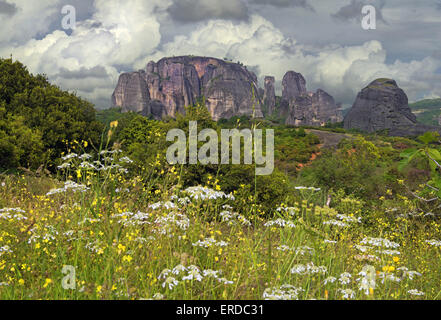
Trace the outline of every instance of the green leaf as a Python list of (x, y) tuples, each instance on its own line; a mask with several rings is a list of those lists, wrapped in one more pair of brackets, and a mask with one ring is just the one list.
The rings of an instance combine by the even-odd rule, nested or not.
[(436, 171), (437, 166), (435, 162), (431, 161), (429, 161), (429, 165), (432, 172)]
[(439, 133), (437, 132), (426, 132), (425, 134), (417, 138), (421, 141), (426, 145), (431, 143), (432, 142), (436, 141), (439, 136)]
[(400, 154), (400, 156), (404, 158), (408, 158), (412, 156), (414, 156), (415, 153), (419, 151), (418, 150), (414, 148), (409, 148), (411, 149), (407, 149)]
[(440, 190), (441, 192), (441, 178), (437, 175), (435, 176), (431, 177), (433, 178), (427, 183), (430, 185), (435, 188)]
[(429, 148), (428, 151), (429, 156), (435, 160), (437, 161), (441, 161), (441, 154), (438, 150), (431, 148)]
[(398, 170), (401, 171), (409, 164), (409, 160), (408, 159), (404, 159), (400, 161), (398, 166)]

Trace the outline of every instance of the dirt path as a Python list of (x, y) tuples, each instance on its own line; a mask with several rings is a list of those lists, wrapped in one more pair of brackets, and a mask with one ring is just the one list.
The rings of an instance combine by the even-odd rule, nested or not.
[(352, 136), (348, 134), (337, 133), (325, 131), (311, 129), (307, 129), (305, 132), (314, 134), (318, 136), (322, 145), (321, 148), (329, 149), (330, 148), (336, 148), (340, 141), (347, 138), (352, 138)]
[[(350, 139), (354, 138), (351, 135), (347, 134), (338, 133), (318, 130), (310, 129), (306, 129), (305, 131), (316, 135), (319, 137), (320, 141), (319, 149), (332, 149), (337, 147), (341, 140), (346, 139)], [(304, 168), (310, 166), (315, 159), (321, 154), (320, 150), (318, 153), (313, 153), (309, 162), (304, 164), (300, 163), (297, 166), (297, 170), (299, 171)]]

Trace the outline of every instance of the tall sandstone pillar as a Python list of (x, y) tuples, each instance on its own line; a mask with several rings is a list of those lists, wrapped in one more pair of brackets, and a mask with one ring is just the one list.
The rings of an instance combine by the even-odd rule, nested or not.
[(267, 111), (268, 115), (272, 115), (274, 113), (276, 105), (275, 84), (275, 78), (271, 76), (266, 76), (264, 80), (264, 86), (265, 84), (264, 91), (264, 102), (267, 108)]
[(303, 95), (307, 93), (306, 85), (306, 81), (302, 74), (292, 71), (288, 71), (285, 75), (282, 82), (283, 89), (282, 94), (282, 100), (289, 102), (299, 96)]

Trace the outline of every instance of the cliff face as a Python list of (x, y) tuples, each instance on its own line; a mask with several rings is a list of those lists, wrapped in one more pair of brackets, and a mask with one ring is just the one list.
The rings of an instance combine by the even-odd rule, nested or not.
[(343, 119), (339, 106), (336, 105), (334, 98), (324, 91), (320, 89), (313, 93), (307, 91), (306, 85), (306, 81), (302, 75), (293, 71), (288, 71), (284, 77), (282, 84), (283, 86), (282, 101), (279, 112), (281, 116), (286, 117), (286, 124), (298, 126), (304, 125), (313, 126), (323, 126), (327, 123), (332, 123), (341, 122)]
[(213, 58), (182, 56), (184, 57), (164, 58), (157, 62), (149, 62), (145, 70), (121, 75), (112, 97), (114, 105), (122, 108), (123, 112), (131, 111), (140, 112), (145, 115), (153, 115), (157, 120), (166, 115), (173, 117), (178, 113), (184, 113), (184, 107), (195, 103), (198, 98), (204, 96), (206, 100), (206, 105), (214, 120), (218, 120), (222, 118), (229, 118), (235, 115), (248, 115), (262, 118), (261, 103), (256, 76), (241, 65)]
[(289, 101), (307, 93), (306, 85), (306, 81), (302, 74), (292, 71), (288, 71), (285, 75), (282, 82), (283, 89), (282, 94), (282, 100)]
[(121, 107), (124, 109), (130, 106), (134, 109), (131, 109), (136, 112), (140, 112), (148, 109), (150, 98), (150, 96), (146, 81), (142, 72), (135, 72), (133, 73), (122, 74), (119, 79), (117, 87), (114, 92), (112, 98), (114, 105)]
[(261, 106), (263, 100), (267, 107), (268, 116), (276, 112), (286, 119), (286, 125), (304, 125), (321, 126), (329, 122), (333, 123), (342, 121), (341, 114), (332, 97), (322, 90), (312, 93), (307, 91), (305, 78), (299, 73), (292, 71), (287, 72), (283, 79), (283, 89), (281, 102), (278, 110), (276, 110), (275, 79), (270, 76), (265, 78), (264, 89), (258, 88), (256, 75), (241, 65), (213, 58), (205, 57), (181, 56), (183, 57), (164, 58), (157, 62), (149, 62), (145, 70), (122, 74), (112, 97), (114, 105), (122, 108), (122, 112), (133, 111), (159, 119), (165, 116), (175, 117), (177, 113), (185, 113), (185, 106), (194, 105), (198, 99), (203, 96), (210, 114), (214, 120), (243, 115), (263, 117)]
[(434, 131), (441, 132), (441, 127), (431, 126), (425, 125), (417, 122), (416, 116), (412, 113), (408, 103), (408, 98), (404, 91), (400, 88), (394, 80), (390, 79), (377, 79), (371, 83), (359, 93), (354, 104), (344, 119), (344, 125), (345, 129), (358, 129), (370, 133), (387, 129), (392, 136), (415, 136), (423, 134), (428, 131)]
[(368, 132), (373, 132), (386, 129), (391, 129), (402, 126), (412, 126), (417, 124), (416, 117), (412, 112), (408, 104), (408, 98), (404, 91), (400, 89), (395, 81), (390, 79), (377, 79), (370, 84), (359, 93), (353, 106), (346, 116), (344, 121), (344, 125), (346, 129), (356, 128)]
[(334, 123), (341, 122), (343, 119), (341, 112), (335, 102), (334, 98), (324, 91), (320, 89), (315, 93), (309, 93), (301, 95), (290, 101), (288, 116), (285, 124), (300, 126), (300, 125), (315, 126), (323, 126), (329, 123)]

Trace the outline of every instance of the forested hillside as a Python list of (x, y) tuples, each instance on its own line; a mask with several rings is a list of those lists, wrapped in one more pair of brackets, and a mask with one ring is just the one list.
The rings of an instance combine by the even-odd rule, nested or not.
[(441, 115), (441, 99), (425, 99), (427, 100), (422, 100), (409, 105), (414, 113), (417, 117), (418, 121), (428, 125), (439, 125), (439, 118)]

